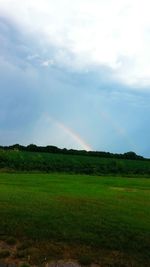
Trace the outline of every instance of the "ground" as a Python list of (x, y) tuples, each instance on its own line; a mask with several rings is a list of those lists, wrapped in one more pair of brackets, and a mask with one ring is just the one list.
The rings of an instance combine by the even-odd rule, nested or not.
[(0, 218), (2, 218), (0, 229), (0, 244), (1, 262), (12, 262), (16, 263), (27, 262), (31, 264), (37, 264), (49, 262), (56, 260), (70, 260), (77, 261), (86, 265), (93, 263), (103, 267), (107, 266), (116, 267), (122, 266), (141, 267), (149, 267), (150, 265), (150, 204), (150, 179), (146, 178), (104, 177), (81, 175), (53, 174), (10, 174), (4, 173), (0, 175)]

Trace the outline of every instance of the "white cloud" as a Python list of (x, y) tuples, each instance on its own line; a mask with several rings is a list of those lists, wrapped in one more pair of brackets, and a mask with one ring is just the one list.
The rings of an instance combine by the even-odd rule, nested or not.
[(54, 60), (52, 59), (48, 59), (50, 60), (45, 60), (40, 64), (45, 67), (46, 67), (54, 65)]
[[(34, 37), (41, 46), (42, 50), (55, 47), (57, 52), (51, 60), (59, 64), (63, 64), (76, 69), (86, 69), (94, 66), (99, 67), (104, 66), (108, 67), (111, 71), (114, 79), (122, 81), (123, 83), (140, 86), (145, 86), (150, 85), (150, 69), (149, 65), (150, 59), (150, 18), (149, 14), (150, 6), (150, 2), (147, 0), (78, 0), (26, 0), (22, 1), (18, 0), (0, 0), (0, 14), (9, 18), (14, 21), (24, 34)], [(43, 62), (45, 66), (49, 65), (49, 59)]]

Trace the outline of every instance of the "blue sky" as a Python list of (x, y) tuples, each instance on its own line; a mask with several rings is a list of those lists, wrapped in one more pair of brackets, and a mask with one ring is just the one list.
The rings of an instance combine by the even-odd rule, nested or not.
[(74, 1), (68, 0), (28, 0), (24, 1), (16, 0), (0, 0), (0, 94), (1, 98), (0, 113), (0, 144), (7, 145), (18, 143), (23, 144), (35, 143), (39, 145), (55, 145), (61, 147), (98, 150), (122, 153), (129, 151), (133, 151), (150, 158), (150, 145), (149, 141), (150, 131), (150, 64), (150, 20), (148, 11), (150, 7), (149, 1), (120, 0), (78, 0)]

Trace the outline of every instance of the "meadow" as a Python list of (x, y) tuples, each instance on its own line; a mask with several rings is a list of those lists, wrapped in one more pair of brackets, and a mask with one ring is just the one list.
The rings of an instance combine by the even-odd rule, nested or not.
[(150, 179), (142, 178), (128, 178), (108, 176), (99, 176), (59, 174), (50, 174), (0, 173), (0, 237), (1, 241), (9, 238), (13, 238), (19, 242), (20, 249), (18, 253), (26, 258), (29, 253), (31, 262), (43, 262), (45, 257), (48, 259), (57, 258), (74, 258), (79, 260), (84, 263), (95, 262), (103, 265), (100, 266), (138, 266), (143, 267), (150, 266)]

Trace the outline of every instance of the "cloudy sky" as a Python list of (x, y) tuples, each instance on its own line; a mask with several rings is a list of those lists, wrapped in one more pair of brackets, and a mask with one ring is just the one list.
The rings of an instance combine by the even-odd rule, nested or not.
[(8, 145), (18, 143), (22, 144), (53, 145), (70, 148), (107, 151), (119, 153), (132, 151), (150, 158), (150, 44), (150, 4), (149, 0), (42, 0), (0, 0), (0, 137), (0, 145)]

